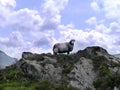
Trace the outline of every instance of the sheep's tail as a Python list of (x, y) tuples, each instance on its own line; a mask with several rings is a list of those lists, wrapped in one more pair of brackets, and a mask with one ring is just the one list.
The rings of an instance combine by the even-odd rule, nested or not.
[(54, 49), (56, 48), (56, 45), (54, 45), (53, 47), (53, 51), (54, 53)]

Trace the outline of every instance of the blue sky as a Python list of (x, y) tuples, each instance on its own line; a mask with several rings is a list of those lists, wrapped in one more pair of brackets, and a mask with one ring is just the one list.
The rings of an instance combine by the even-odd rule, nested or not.
[(93, 10), (89, 11), (88, 9), (92, 7), (90, 7), (90, 2), (93, 0), (83, 0), (85, 1), (81, 0), (76, 1), (74, 0), (69, 0), (69, 1), (65, 8), (62, 12), (62, 22), (63, 24), (67, 24), (71, 22), (72, 23), (74, 23), (74, 26), (77, 28), (85, 28), (86, 27), (85, 22), (85, 20), (89, 18), (89, 17), (93, 15)]
[(74, 39), (76, 40), (74, 50), (74, 52), (85, 48), (89, 46), (100, 46), (106, 49), (109, 53), (114, 54), (120, 53), (120, 4), (120, 0), (0, 0), (0, 50), (1, 50), (5, 52), (9, 55), (13, 57), (20, 58), (23, 51), (28, 51), (36, 53), (43, 53), (52, 52), (52, 47), (55, 43), (69, 41), (70, 39)]

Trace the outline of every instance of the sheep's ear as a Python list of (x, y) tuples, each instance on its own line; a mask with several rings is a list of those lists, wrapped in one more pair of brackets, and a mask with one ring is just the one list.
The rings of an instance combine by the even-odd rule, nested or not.
[(74, 41), (75, 41), (75, 39), (71, 39)]

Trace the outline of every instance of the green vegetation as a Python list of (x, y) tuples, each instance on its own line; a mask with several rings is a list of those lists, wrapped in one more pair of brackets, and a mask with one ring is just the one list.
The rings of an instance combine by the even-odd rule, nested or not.
[(110, 72), (108, 64), (111, 64), (111, 66), (115, 66), (113, 64), (115, 63), (108, 62), (105, 57), (101, 56), (99, 57), (93, 57), (93, 61), (94, 69), (96, 72), (99, 71), (98, 76), (96, 81), (94, 81), (94, 85), (97, 90), (113, 90), (114, 86), (118, 86), (120, 82), (120, 75), (115, 75), (114, 73), (114, 75)]
[(69, 87), (64, 87), (58, 86), (54, 83), (53, 83), (46, 81), (41, 82), (29, 81), (24, 81), (26, 82), (22, 81), (22, 82), (17, 81), (14, 81), (10, 82), (0, 83), (0, 90), (72, 90), (74, 89), (70, 87), (68, 88)]
[(25, 75), (22, 71), (13, 67), (9, 67), (1, 74), (0, 72), (0, 90), (73, 90), (73, 88), (65, 86), (58, 85), (57, 82), (53, 81), (40, 81), (35, 78)]
[(67, 74), (71, 72), (69, 71), (71, 71), (73, 67), (73, 64), (74, 63), (71, 62), (63, 64), (63, 74)]
[(60, 65), (61, 68), (62, 66), (63, 70), (63, 74), (66, 75), (69, 73), (71, 73), (69, 72), (73, 69), (74, 63), (78, 62), (77, 61), (77, 58), (75, 58), (72, 56), (67, 55), (63, 54), (59, 54), (61, 55), (58, 55), (58, 61)]
[(4, 90), (34, 90), (34, 88), (38, 85), (36, 83), (32, 83), (25, 81), (27, 82), (22, 81), (24, 82), (16, 81), (12, 81), (8, 82), (0, 83), (0, 88)]
[(89, 87), (88, 87), (86, 88), (84, 89), (86, 90), (93, 90)]
[[(67, 77), (67, 74), (69, 74), (73, 68), (73, 66), (75, 62), (75, 59), (73, 59), (74, 58), (68, 55), (65, 54), (59, 54), (59, 55), (57, 55), (57, 59), (59, 63), (58, 63), (58, 66), (62, 67), (62, 77), (61, 77), (61, 81), (60, 80), (62, 87), (64, 87), (68, 85), (68, 77)], [(67, 89), (61, 89), (61, 90), (67, 90)], [(73, 89), (70, 89), (70, 90), (73, 90)], [(68, 90), (69, 90), (69, 89)]]

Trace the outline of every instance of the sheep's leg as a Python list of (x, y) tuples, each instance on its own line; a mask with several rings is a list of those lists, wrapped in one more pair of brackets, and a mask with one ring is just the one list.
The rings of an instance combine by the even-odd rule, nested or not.
[(69, 55), (69, 52), (67, 52), (67, 55)]
[(54, 52), (54, 55), (56, 55), (58, 54)]
[(58, 49), (56, 48), (53, 49), (53, 54), (56, 55), (57, 55), (58, 51)]
[(57, 53), (53, 51), (53, 55), (57, 55)]

